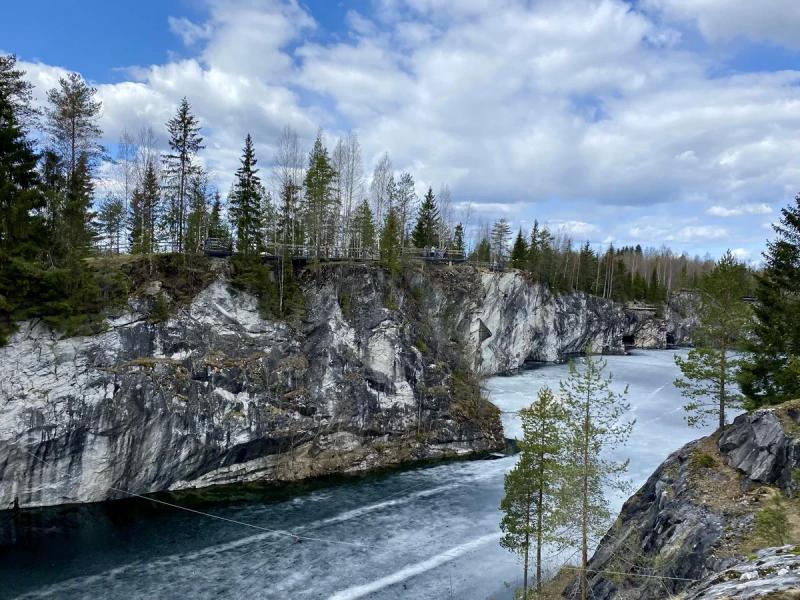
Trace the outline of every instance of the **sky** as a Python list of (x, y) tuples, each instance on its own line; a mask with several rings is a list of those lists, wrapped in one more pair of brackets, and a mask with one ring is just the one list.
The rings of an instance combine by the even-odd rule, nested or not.
[(717, 256), (729, 248), (744, 260), (757, 261), (779, 212), (800, 190), (800, 2), (793, 0), (446, 0), (139, 0), (132, 2), (38, 0), (6, 0), (0, 28), (0, 52), (14, 52), (36, 88), (39, 102), (67, 71), (77, 71), (95, 86), (103, 103), (101, 126), (111, 155), (121, 133), (151, 126), (166, 145), (165, 124), (185, 95), (201, 121), (206, 147), (200, 158), (223, 193), (227, 192), (247, 133), (253, 134), (263, 178), (267, 182), (280, 130), (290, 124), (308, 149), (321, 127), (329, 147), (350, 130), (360, 138), (367, 177), (385, 152), (389, 154), (396, 172), (412, 172), (420, 195), (428, 188), (450, 187), (456, 217), (474, 227), (506, 216), (514, 228), (529, 230), (535, 219), (582, 242), (669, 246), (678, 252)]

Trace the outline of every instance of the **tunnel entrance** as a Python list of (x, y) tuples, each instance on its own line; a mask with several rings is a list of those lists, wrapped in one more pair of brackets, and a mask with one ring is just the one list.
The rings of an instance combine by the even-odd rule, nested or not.
[(674, 334), (670, 333), (666, 333), (666, 344), (668, 348), (674, 348), (675, 346), (675, 338)]
[(625, 347), (633, 347), (635, 344), (635, 337), (632, 333), (631, 335), (624, 335), (622, 339), (623, 343)]

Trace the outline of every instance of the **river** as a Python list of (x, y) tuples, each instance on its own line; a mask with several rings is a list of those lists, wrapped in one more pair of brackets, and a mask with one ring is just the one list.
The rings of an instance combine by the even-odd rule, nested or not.
[[(136, 499), (109, 503), (24, 512), (16, 520), (5, 512), (0, 523), (0, 598), (204, 599), (208, 598), (343, 599), (477, 599), (510, 597), (509, 586), (520, 578), (518, 560), (499, 546), (499, 510), (504, 474), (514, 465), (514, 457), (490, 461), (459, 461), (365, 477), (277, 490), (254, 486), (181, 497), (181, 503), (217, 516), (270, 529), (290, 530), (297, 538), (257, 529)], [(683, 421), (682, 400), (672, 384), (677, 374), (672, 351), (638, 351), (629, 356), (606, 357), (618, 390), (627, 386), (636, 427), (627, 447), (618, 451), (619, 458), (630, 458), (630, 480), (635, 490), (671, 451), (709, 431), (689, 430)], [(491, 399), (504, 411), (514, 411), (528, 404), (539, 386), (554, 386), (567, 374), (565, 365), (547, 365), (515, 376), (490, 378), (485, 384)], [(519, 434), (519, 421), (511, 412), (502, 415), (507, 436)], [(624, 498), (616, 495), (608, 500), (616, 513)]]

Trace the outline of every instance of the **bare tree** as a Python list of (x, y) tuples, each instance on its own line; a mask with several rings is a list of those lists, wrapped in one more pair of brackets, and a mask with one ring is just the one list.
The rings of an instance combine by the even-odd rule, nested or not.
[(370, 187), (376, 228), (380, 230), (382, 225), (387, 202), (387, 188), (389, 180), (392, 175), (392, 164), (390, 159), (388, 153), (384, 153), (381, 159), (375, 167)]

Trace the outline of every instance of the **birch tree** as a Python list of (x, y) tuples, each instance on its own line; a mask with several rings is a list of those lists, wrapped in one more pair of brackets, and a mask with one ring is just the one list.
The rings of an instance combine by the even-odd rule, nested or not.
[(384, 215), (387, 208), (387, 186), (392, 175), (392, 164), (388, 154), (386, 152), (374, 168), (372, 180), (370, 184), (370, 193), (372, 198), (373, 208), (373, 213), (376, 227), (381, 228), (383, 224)]

